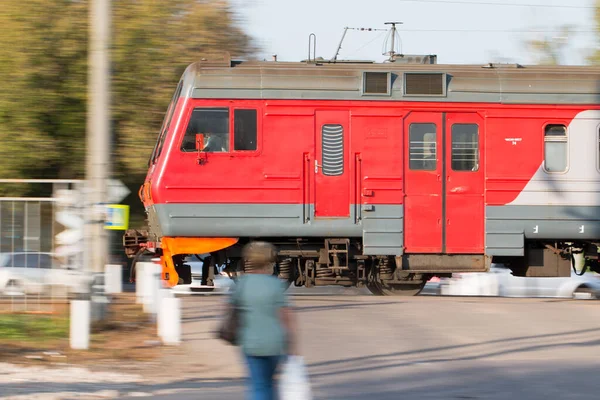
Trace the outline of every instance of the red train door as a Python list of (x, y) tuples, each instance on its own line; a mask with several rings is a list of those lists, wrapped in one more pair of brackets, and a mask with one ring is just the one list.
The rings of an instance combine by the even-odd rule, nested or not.
[(485, 217), (484, 194), (484, 134), (483, 120), (478, 113), (446, 113), (445, 130), (446, 130), (445, 161), (446, 180), (445, 185), (445, 248), (444, 252), (456, 254), (483, 254), (485, 229), (484, 222)]
[(350, 216), (350, 174), (348, 156), (349, 131), (348, 127), (349, 115), (348, 111), (316, 111), (316, 144), (314, 165), (315, 175), (315, 218), (333, 218), (337, 217), (346, 218)]
[(416, 112), (408, 115), (405, 121), (405, 192), (405, 253), (484, 254), (484, 184), (482, 119), (477, 113), (458, 113)]
[(412, 112), (405, 120), (405, 197), (404, 201), (405, 235), (405, 253), (442, 253), (443, 194), (442, 187), (443, 161), (442, 141), (443, 133), (442, 114), (431, 112)]

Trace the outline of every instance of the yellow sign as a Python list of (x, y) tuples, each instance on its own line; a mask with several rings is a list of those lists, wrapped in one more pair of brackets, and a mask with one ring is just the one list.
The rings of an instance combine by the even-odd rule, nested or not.
[(107, 205), (106, 214), (105, 229), (110, 230), (127, 230), (129, 222), (129, 205), (120, 205)]

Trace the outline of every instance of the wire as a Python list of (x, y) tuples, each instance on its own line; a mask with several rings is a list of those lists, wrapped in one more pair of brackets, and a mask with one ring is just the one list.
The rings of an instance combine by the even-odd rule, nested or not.
[(596, 6), (590, 6), (562, 5), (540, 4), (533, 4), (529, 3), (525, 4), (518, 3), (494, 2), (476, 2), (460, 0), (395, 0), (401, 2), (431, 3), (448, 4), (461, 4), (474, 5), (497, 6), (527, 7), (561, 8), (568, 9), (596, 9)]
[(383, 30), (384, 32), (379, 33), (376, 37), (366, 43), (360, 47), (350, 52), (345, 56), (348, 57), (349, 57), (353, 55), (382, 37), (387, 30)]
[[(558, 33), (558, 30), (518, 30), (502, 29), (494, 30), (466, 29), (403, 29), (398, 32), (447, 32), (470, 33)], [(589, 28), (591, 29), (584, 29), (569, 31), (568, 33), (572, 34), (579, 33), (594, 33), (599, 32), (595, 29)]]

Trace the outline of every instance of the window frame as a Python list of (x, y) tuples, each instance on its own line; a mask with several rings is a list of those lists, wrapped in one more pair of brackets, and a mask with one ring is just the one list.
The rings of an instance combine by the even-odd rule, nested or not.
[[(240, 102), (240, 104), (232, 105), (230, 101), (225, 102), (221, 100), (217, 101), (209, 101), (197, 99), (190, 99), (185, 112), (183, 115), (185, 123), (180, 127), (177, 139), (177, 147), (180, 154), (193, 154), (197, 156), (198, 151), (183, 151), (182, 146), (190, 120), (195, 109), (203, 109), (226, 108), (229, 110), (228, 122), (229, 120), (229, 146), (227, 152), (212, 152), (203, 154), (210, 154), (210, 157), (258, 157), (262, 152), (262, 122), (263, 110), (262, 106), (253, 102)], [(256, 150), (234, 150), (235, 134), (235, 120), (234, 116), (235, 110), (250, 110), (248, 109), (256, 110), (257, 118)]]
[[(434, 122), (410, 122), (408, 128), (408, 169), (411, 171), (429, 172), (430, 173), (435, 172), (439, 170), (439, 166), (438, 161), (440, 161), (440, 151), (442, 151), (438, 145), (439, 133), (439, 129), (438, 125)], [(414, 125), (433, 125), (435, 128), (435, 139), (433, 142), (435, 145), (435, 169), (423, 169), (421, 168), (417, 169), (411, 168), (411, 127)], [(423, 160), (414, 160), (417, 161), (425, 161)]]
[[(475, 173), (480, 171), (481, 163), (481, 131), (479, 123), (467, 122), (456, 122), (451, 124), (450, 129), (450, 161), (449, 166), (450, 170), (454, 173)], [(473, 170), (457, 170), (452, 167), (453, 161), (453, 127), (457, 125), (473, 125), (477, 127), (477, 156), (476, 163), (477, 169)]]
[[(570, 169), (570, 130), (568, 122), (564, 121), (546, 121), (542, 127), (542, 146), (543, 164), (542, 162), (543, 169), (546, 174), (556, 175), (560, 175), (567, 174)], [(551, 171), (547, 170), (546, 165), (546, 142), (553, 142), (566, 143), (566, 166), (565, 170), (561, 171)], [(546, 140), (546, 131), (548, 127), (553, 125), (559, 125), (565, 127), (565, 140)]]
[[(261, 136), (262, 128), (261, 107), (249, 105), (247, 106), (237, 105), (234, 106), (230, 107), (230, 126), (233, 134), (230, 140), (230, 153), (228, 154), (239, 156), (249, 155), (250, 156), (254, 155), (258, 155), (261, 149), (262, 135)], [(235, 150), (235, 110), (256, 110), (256, 150)]]

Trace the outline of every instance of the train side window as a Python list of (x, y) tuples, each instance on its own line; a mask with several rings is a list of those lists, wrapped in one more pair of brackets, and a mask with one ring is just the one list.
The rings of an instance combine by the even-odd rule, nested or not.
[(197, 108), (193, 110), (181, 147), (181, 150), (185, 152), (196, 152), (196, 134), (203, 134), (205, 139), (203, 152), (229, 152), (229, 108)]
[(567, 130), (565, 125), (552, 124), (545, 127), (544, 144), (544, 168), (546, 172), (557, 173), (562, 172), (566, 172), (568, 165), (568, 143)]
[(409, 128), (409, 169), (414, 170), (420, 170), (433, 171), (437, 169), (437, 134), (436, 125), (432, 123), (412, 123)]
[(451, 166), (453, 171), (479, 171), (479, 139), (478, 124), (453, 124), (451, 134)]
[(255, 151), (257, 148), (257, 110), (253, 109), (236, 109), (234, 112), (234, 151)]

